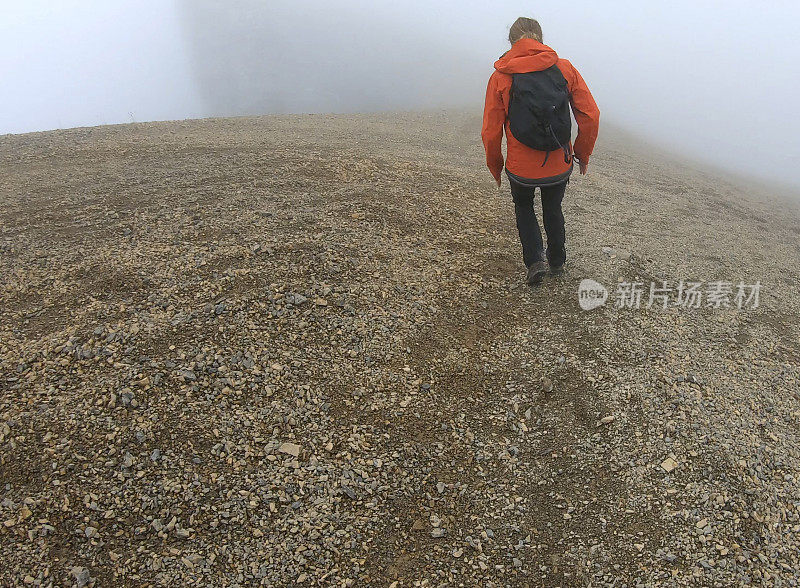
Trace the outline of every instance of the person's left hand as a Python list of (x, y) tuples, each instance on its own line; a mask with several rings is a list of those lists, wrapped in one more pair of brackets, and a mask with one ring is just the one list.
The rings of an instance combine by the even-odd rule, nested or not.
[(497, 178), (496, 181), (497, 187), (500, 188), (501, 186), (501, 178)]

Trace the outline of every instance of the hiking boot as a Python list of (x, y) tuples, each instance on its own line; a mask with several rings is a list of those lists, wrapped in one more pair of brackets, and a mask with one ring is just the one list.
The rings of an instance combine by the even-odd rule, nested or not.
[(559, 265), (554, 265), (550, 264), (550, 272), (553, 274), (559, 274), (563, 272), (564, 268), (564, 264), (563, 262)]
[(539, 261), (535, 262), (529, 266), (527, 274), (527, 284), (538, 284), (543, 280), (548, 270), (548, 264), (544, 261)]

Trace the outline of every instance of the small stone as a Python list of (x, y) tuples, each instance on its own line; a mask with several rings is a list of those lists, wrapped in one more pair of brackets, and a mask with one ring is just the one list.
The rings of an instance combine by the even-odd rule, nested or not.
[(88, 584), (90, 580), (90, 574), (88, 568), (77, 566), (72, 568), (70, 574), (75, 578), (77, 587), (82, 588)]
[(432, 528), (431, 535), (433, 538), (441, 538), (445, 536), (447, 531), (443, 528), (438, 527), (433, 529)]
[(198, 565), (203, 562), (204, 559), (202, 555), (196, 554), (191, 554), (185, 557), (192, 565)]
[(542, 381), (542, 389), (545, 393), (549, 393), (553, 391), (554, 387), (552, 381), (548, 378), (545, 377)]
[(290, 455), (296, 458), (299, 456), (301, 449), (300, 445), (288, 442), (284, 442), (279, 448), (278, 451), (282, 453)]
[(668, 472), (668, 473), (672, 471), (679, 465), (677, 461), (671, 457), (667, 457), (661, 464), (661, 468)]
[(614, 421), (616, 416), (612, 415), (607, 415), (609, 416), (604, 417), (597, 422), (596, 426), (599, 427), (610, 423)]

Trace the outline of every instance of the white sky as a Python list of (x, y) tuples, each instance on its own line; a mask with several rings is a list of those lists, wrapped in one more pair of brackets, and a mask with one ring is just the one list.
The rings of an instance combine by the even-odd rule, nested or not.
[(669, 3), (577, 0), (559, 3), (469, 0), (324, 1), (216, 0), (1, 0), (0, 11), (0, 133), (124, 122), (274, 111), (348, 111), (410, 108), (457, 104), (479, 108), (492, 63), (506, 48), (507, 27), (521, 14), (541, 20), (546, 42), (578, 68), (594, 93), (604, 118), (660, 144), (732, 169), (800, 185), (800, 120), (795, 107), (800, 94), (800, 1), (678, 0)]
[(19, 0), (0, 0), (0, 133), (129, 122), (132, 114), (138, 120), (196, 117), (205, 114), (189, 76), (185, 51), (176, 12), (168, 2), (153, 0)]

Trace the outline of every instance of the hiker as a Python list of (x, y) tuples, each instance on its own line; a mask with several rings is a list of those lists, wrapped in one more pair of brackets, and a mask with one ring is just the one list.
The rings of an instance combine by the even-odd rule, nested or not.
[[(599, 110), (585, 82), (569, 61), (559, 58), (554, 50), (544, 44), (540, 25), (536, 20), (522, 17), (516, 20), (509, 30), (510, 50), (494, 63), (495, 70), (487, 86), (482, 132), (487, 164), (499, 188), (504, 162), (501, 146), (504, 128), (507, 140), (507, 155), (505, 166), (515, 207), (516, 220), (529, 284), (540, 283), (549, 269), (555, 273), (561, 271), (566, 260), (564, 219), (562, 209), (562, 200), (573, 166), (577, 160), (581, 174), (585, 176), (598, 132)], [(541, 194), (544, 226), (548, 245), (545, 253), (541, 233), (533, 204), (537, 186)], [(570, 104), (578, 125), (578, 134), (573, 147), (571, 140)]]

